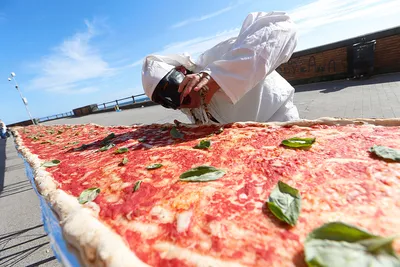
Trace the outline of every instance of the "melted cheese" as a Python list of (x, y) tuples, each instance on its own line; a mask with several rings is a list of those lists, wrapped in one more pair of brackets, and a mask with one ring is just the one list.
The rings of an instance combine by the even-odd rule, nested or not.
[(157, 217), (160, 222), (163, 223), (169, 223), (173, 222), (174, 218), (174, 214), (170, 211), (160, 206), (154, 206), (150, 212), (150, 215)]
[(188, 228), (190, 224), (192, 215), (193, 215), (193, 213), (190, 209), (190, 211), (186, 211), (178, 214), (177, 217), (177, 231), (180, 233), (187, 231)]

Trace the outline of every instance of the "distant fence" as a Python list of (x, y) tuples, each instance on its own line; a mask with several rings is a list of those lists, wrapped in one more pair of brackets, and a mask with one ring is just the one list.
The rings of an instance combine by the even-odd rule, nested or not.
[(150, 99), (144, 94), (140, 94), (138, 95), (132, 96), (108, 102), (97, 104), (97, 109), (100, 110), (109, 109), (113, 108), (117, 105), (120, 107), (143, 102), (150, 101)]
[(135, 108), (141, 106), (147, 106), (153, 103), (145, 94), (138, 94), (140, 95), (131, 96), (111, 101), (97, 104), (93, 104), (77, 108), (73, 110), (74, 116), (82, 116), (91, 114), (96, 113), (106, 112), (114, 110), (117, 105), (120, 109), (124, 108), (128, 109), (131, 108)]
[(61, 118), (70, 117), (74, 115), (72, 111), (68, 111), (70, 112), (62, 113), (58, 114), (44, 117), (36, 119), (38, 123), (52, 120), (60, 119)]
[[(36, 119), (37, 123), (44, 122), (74, 116), (81, 116), (103, 111), (110, 110), (114, 109), (117, 104), (120, 108), (125, 107), (140, 103), (148, 102), (152, 101), (144, 94), (135, 95), (107, 102), (91, 105), (75, 109), (72, 111), (67, 112), (48, 116)], [(23, 124), (29, 125), (29, 122)], [(17, 123), (16, 125), (21, 123)]]

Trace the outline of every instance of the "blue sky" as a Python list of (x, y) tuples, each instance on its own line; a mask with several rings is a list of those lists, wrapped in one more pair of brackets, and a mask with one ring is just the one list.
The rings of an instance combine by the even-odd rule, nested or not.
[(0, 31), (2, 35), (0, 42), (0, 119), (10, 123), (29, 119), (18, 93), (7, 79), (11, 71), (15, 72), (22, 94), (28, 99), (30, 111), (35, 118), (70, 111), (76, 107), (104, 102), (143, 93), (140, 70), (143, 57), (152, 53), (164, 54), (188, 52), (194, 56), (221, 41), (236, 35), (243, 20), (249, 12), (279, 10), (288, 12), (299, 27), (299, 41), (296, 51), (400, 25), (400, 0), (329, 0), (301, 1), (297, 0), (277, 1), (255, 0), (232, 0), (174, 1), (161, 0), (147, 1), (121, 0), (117, 1), (73, 0), (66, 1), (42, 0), (0, 0)]

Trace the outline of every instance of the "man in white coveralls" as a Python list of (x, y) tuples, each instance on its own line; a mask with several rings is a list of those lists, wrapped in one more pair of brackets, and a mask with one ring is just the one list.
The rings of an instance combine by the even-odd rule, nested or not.
[(242, 122), (247, 121), (265, 122), (272, 121), (290, 121), (299, 119), (298, 111), (293, 102), (294, 88), (274, 70), (289, 60), (297, 44), (296, 29), (295, 25), (287, 14), (283, 12), (256, 12), (248, 15), (244, 21), (238, 36), (229, 39), (218, 44), (201, 54), (194, 63), (188, 54), (166, 56), (150, 55), (145, 58), (142, 69), (142, 81), (145, 93), (150, 99), (166, 108), (178, 109), (187, 115), (192, 122), (197, 124)]

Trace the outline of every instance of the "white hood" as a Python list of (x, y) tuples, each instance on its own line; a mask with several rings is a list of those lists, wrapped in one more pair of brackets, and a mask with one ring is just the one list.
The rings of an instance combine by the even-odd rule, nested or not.
[(194, 64), (188, 55), (170, 55), (166, 56), (154, 55), (150, 55), (145, 58), (142, 69), (142, 82), (144, 90), (147, 96), (151, 98), (154, 91), (156, 87), (162, 78), (172, 69), (177, 66), (183, 66), (189, 70), (193, 71), (195, 66)]

